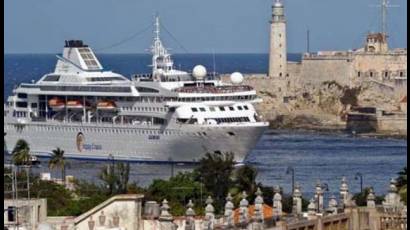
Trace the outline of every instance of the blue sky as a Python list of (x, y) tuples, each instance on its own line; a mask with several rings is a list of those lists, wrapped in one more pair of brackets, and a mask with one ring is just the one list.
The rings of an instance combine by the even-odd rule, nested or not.
[[(116, 43), (145, 28), (153, 23), (153, 16), (158, 12), (164, 25), (178, 41), (174, 41), (170, 35), (163, 31), (163, 39), (167, 47), (172, 48), (172, 53), (185, 53), (184, 49), (180, 48), (178, 42), (190, 53), (268, 53), (269, 24), (272, 0), (69, 0), (4, 0), (5, 38), (4, 45), (5, 53), (57, 53), (61, 51), (65, 39), (81, 39), (96, 49), (109, 46)], [(306, 29), (310, 29), (311, 50), (345, 50), (362, 46), (365, 34), (369, 31), (377, 31), (380, 27), (380, 8), (374, 7), (381, 0), (284, 0), (286, 10), (289, 52), (302, 52), (306, 50)], [(407, 0), (391, 0), (391, 4), (397, 4), (401, 7), (389, 9), (389, 18), (388, 30), (390, 37), (389, 42), (391, 47), (407, 47)], [(153, 30), (149, 30), (126, 43), (100, 52), (109, 53), (144, 53), (151, 43)]]

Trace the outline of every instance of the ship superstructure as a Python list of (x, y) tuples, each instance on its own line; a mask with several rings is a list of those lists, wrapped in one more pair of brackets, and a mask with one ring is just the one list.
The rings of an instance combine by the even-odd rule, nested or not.
[(261, 120), (254, 108), (253, 103), (261, 102), (253, 88), (242, 84), (242, 76), (238, 73), (231, 74), (232, 83), (227, 84), (206, 73), (205, 67), (197, 65), (191, 73), (174, 69), (171, 56), (163, 46), (159, 36), (159, 21), (157, 17), (155, 35), (152, 47), (152, 73), (135, 75), (129, 79), (119, 74), (104, 69), (91, 49), (81, 41), (73, 40), (66, 42), (62, 56), (58, 56), (55, 72), (46, 75), (34, 83), (19, 85), (8, 99), (4, 111), (4, 121), (5, 139), (10, 152), (18, 139), (25, 139), (30, 145), (32, 154), (39, 156), (50, 156), (52, 150), (59, 147), (65, 150), (66, 157), (84, 159), (113, 159), (143, 162), (197, 162), (206, 152), (233, 152), (236, 162), (242, 162), (267, 128), (268, 123)]

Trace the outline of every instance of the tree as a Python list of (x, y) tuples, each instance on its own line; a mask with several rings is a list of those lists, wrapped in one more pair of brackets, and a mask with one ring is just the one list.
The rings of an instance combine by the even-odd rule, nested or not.
[(54, 150), (52, 150), (52, 155), (50, 160), (48, 164), (49, 169), (54, 170), (52, 169), (59, 168), (61, 169), (61, 174), (62, 180), (64, 183), (65, 185), (65, 170), (66, 166), (68, 163), (65, 158), (64, 155), (64, 150), (58, 148)]
[[(194, 202), (196, 209), (196, 213), (199, 214), (203, 212), (203, 208), (205, 204), (205, 200), (208, 194), (202, 187), (201, 183), (199, 181), (195, 181), (195, 177), (194, 173), (190, 172), (179, 172), (176, 176), (172, 177), (167, 180), (158, 179), (154, 180), (147, 190), (146, 197), (147, 200), (154, 200), (160, 203), (163, 199), (167, 199), (172, 207), (171, 212), (174, 215), (184, 215), (185, 211), (186, 205), (190, 199)], [(203, 202), (201, 206), (201, 204), (201, 200)], [(203, 199), (201, 199), (202, 195)]]
[(397, 173), (398, 175), (397, 180), (396, 178), (397, 183), (397, 187), (399, 191), (399, 193), (403, 202), (407, 205), (407, 166), (401, 170), (401, 171)]
[(246, 191), (248, 195), (249, 194), (253, 194), (256, 192), (257, 186), (256, 180), (257, 174), (257, 170), (253, 167), (249, 165), (245, 165), (238, 168), (234, 171), (234, 181), (235, 187), (237, 187), (239, 191)]
[(12, 152), (12, 160), (15, 165), (29, 165), (31, 156), (30, 153), (30, 149), (29, 145), (25, 140), (21, 139), (19, 139), (16, 144)]
[(407, 185), (407, 167), (408, 166), (404, 167), (401, 171), (397, 173), (398, 175), (397, 180), (396, 178), (397, 184), (398, 189), (399, 189), (404, 186)]
[[(367, 197), (369, 193), (372, 188), (368, 187), (367, 187), (362, 190), (364, 191), (356, 194), (355, 193), (352, 199), (355, 201), (358, 206), (366, 206), (367, 204)], [(376, 196), (375, 202), (377, 203), (375, 204), (381, 204), (384, 199), (384, 197), (382, 196)]]
[(194, 171), (196, 175), (196, 180), (202, 182), (207, 191), (208, 191), (213, 195), (214, 201), (214, 205), (217, 211), (221, 210), (225, 201), (225, 198), (228, 193), (229, 189), (233, 184), (231, 176), (234, 169), (234, 160), (233, 153), (207, 153), (204, 158), (201, 159), (198, 166)]
[(109, 195), (122, 194), (127, 193), (129, 178), (130, 164), (128, 163), (119, 162), (119, 163), (108, 165), (104, 167), (103, 168), (99, 176), (106, 186)]

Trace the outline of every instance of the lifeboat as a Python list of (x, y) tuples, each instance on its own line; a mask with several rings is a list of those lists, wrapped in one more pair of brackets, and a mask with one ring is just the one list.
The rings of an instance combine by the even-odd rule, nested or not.
[(71, 100), (67, 101), (66, 107), (69, 109), (83, 109), (84, 107), (83, 102), (80, 100)]
[(57, 98), (52, 98), (54, 99), (50, 99), (48, 103), (49, 107), (54, 110), (61, 110), (65, 108), (65, 104), (64, 100)]
[(97, 103), (97, 109), (102, 110), (112, 110), (116, 109), (116, 105), (115, 102), (111, 101), (101, 101)]

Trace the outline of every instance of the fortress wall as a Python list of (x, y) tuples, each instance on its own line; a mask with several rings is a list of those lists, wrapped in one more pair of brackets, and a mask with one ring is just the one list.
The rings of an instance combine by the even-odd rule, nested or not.
[(325, 81), (337, 81), (339, 84), (348, 85), (350, 84), (350, 80), (352, 76), (353, 70), (353, 66), (351, 60), (342, 58), (340, 59), (328, 59), (324, 58), (322, 59), (304, 59), (302, 60), (300, 77), (302, 82), (309, 82), (314, 84), (318, 84)]
[(403, 116), (396, 116), (388, 117), (386, 116), (378, 119), (377, 123), (377, 127), (378, 127), (377, 131), (382, 132), (398, 132), (401, 134), (407, 134), (407, 118), (404, 114)]
[(354, 72), (353, 76), (358, 78), (358, 72), (361, 71), (361, 76), (366, 77), (370, 77), (370, 72), (373, 72), (373, 77), (378, 80), (385, 80), (384, 72), (388, 69), (388, 76), (386, 80), (391, 76), (399, 76), (401, 71), (405, 77), (407, 74), (407, 54), (371, 54), (367, 53), (365, 54), (356, 54), (353, 61), (354, 67)]
[(302, 64), (299, 62), (288, 62), (287, 65), (287, 73), (289, 77), (294, 78), (299, 78), (301, 74), (301, 72)]

